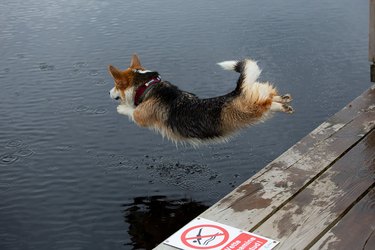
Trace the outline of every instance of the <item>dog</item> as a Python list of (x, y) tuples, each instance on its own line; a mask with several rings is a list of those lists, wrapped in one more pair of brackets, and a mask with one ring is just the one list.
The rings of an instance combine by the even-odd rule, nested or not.
[(176, 86), (167, 81), (162, 80), (158, 72), (147, 70), (142, 66), (139, 57), (135, 54), (131, 57), (130, 67), (125, 70), (120, 70), (110, 64), (107, 69), (114, 80), (115, 85), (110, 91), (110, 98), (121, 101), (117, 108), (118, 113), (127, 116), (139, 126), (152, 129), (176, 143), (180, 142), (195, 145), (206, 143), (225, 142), (241, 129), (265, 120), (274, 112), (293, 113), (293, 108), (288, 104), (292, 99), (290, 94), (280, 96), (275, 88), (268, 82), (262, 83), (257, 81), (261, 71), (255, 61), (248, 59), (237, 61), (225, 61), (217, 64), (225, 70), (232, 70), (240, 74), (236, 87), (233, 91), (225, 95), (206, 99), (202, 99), (191, 93), (181, 90)]

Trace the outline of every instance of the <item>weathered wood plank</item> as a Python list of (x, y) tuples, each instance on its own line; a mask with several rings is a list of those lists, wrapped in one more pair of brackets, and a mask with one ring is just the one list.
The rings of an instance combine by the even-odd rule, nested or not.
[[(333, 161), (355, 143), (366, 133), (374, 127), (375, 113), (375, 88), (370, 88), (340, 111), (333, 116), (272, 162), (254, 176), (233, 191), (199, 216), (246, 230), (253, 230), (263, 221), (272, 215), (290, 199), (313, 178), (323, 170)], [(174, 249), (161, 244), (156, 249)]]
[(317, 144), (324, 140), (328, 138), (350, 122), (361, 113), (366, 112), (369, 110), (374, 109), (375, 111), (375, 86), (372, 86), (338, 112), (328, 119), (306, 136), (286, 151), (271, 163), (269, 164), (252, 177), (254, 178), (261, 175), (270, 169), (275, 165), (282, 164), (291, 165), (300, 160), (302, 155), (307, 152), (313, 150)]
[(375, 249), (375, 189), (373, 189), (362, 199), (330, 230), (312, 246), (312, 250), (346, 249), (350, 250), (361, 249), (366, 250)]
[(375, 166), (375, 129), (370, 134), (335, 163), (326, 171), (294, 198), (288, 202), (288, 204), (278, 211), (259, 227), (255, 233), (281, 241), (276, 249), (305, 249), (320, 236), (322, 232), (328, 229), (333, 225), (358, 201), (358, 197), (367, 193), (375, 184), (374, 176)]

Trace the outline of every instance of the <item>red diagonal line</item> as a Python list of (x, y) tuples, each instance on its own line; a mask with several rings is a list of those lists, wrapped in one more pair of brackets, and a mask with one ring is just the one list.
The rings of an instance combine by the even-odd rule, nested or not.
[(201, 236), (197, 236), (186, 238), (186, 240), (197, 239), (206, 238), (216, 236), (221, 236), (225, 234), (222, 233), (219, 233), (215, 234)]

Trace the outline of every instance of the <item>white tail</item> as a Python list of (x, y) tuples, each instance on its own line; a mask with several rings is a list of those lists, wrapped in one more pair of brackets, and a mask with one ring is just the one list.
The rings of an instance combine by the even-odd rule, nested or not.
[(224, 62), (216, 63), (225, 70), (230, 70), (235, 71), (235, 68), (238, 63), (238, 61), (222, 61)]
[(244, 71), (240, 73), (244, 76), (243, 84), (253, 84), (259, 77), (261, 73), (261, 71), (257, 64), (257, 62), (249, 59), (243, 61), (244, 65), (243, 70)]
[(247, 60), (239, 61), (224, 61), (217, 64), (222, 67), (225, 70), (232, 70), (238, 72), (243, 76), (243, 80), (242, 84), (251, 84), (253, 83), (259, 78), (261, 71), (258, 66), (256, 61), (251, 60), (249, 59), (245, 59)]

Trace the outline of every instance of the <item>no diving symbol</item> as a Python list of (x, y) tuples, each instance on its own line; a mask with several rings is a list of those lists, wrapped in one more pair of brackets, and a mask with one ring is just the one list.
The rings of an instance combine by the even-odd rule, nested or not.
[(202, 225), (198, 225), (187, 229), (183, 232), (181, 236), (181, 240), (183, 244), (191, 248), (196, 249), (209, 249), (218, 247), (224, 244), (228, 241), (229, 237), (229, 233), (223, 228), (216, 225), (204, 224)]

